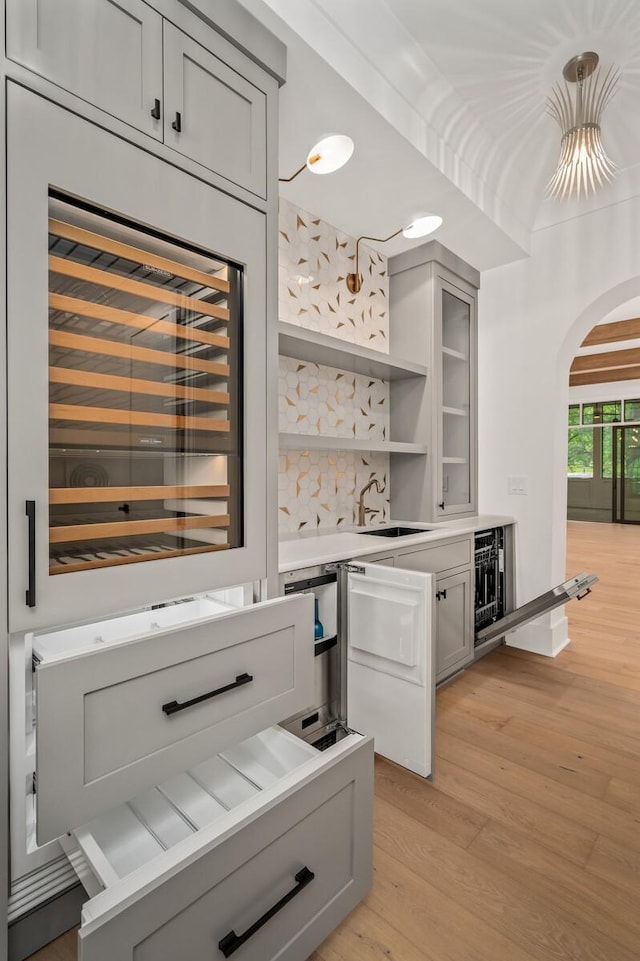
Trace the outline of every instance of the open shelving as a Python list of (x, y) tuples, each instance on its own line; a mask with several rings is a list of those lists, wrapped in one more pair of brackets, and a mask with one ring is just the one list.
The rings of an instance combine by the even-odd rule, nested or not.
[(278, 326), (280, 354), (299, 360), (350, 371), (379, 379), (391, 381), (427, 376), (428, 368), (424, 365), (396, 357), (305, 328), (281, 321)]
[(328, 435), (315, 435), (300, 433), (279, 433), (280, 449), (307, 450), (332, 450), (380, 452), (394, 454), (403, 454), (424, 455), (428, 452), (426, 445), (364, 438), (353, 438)]

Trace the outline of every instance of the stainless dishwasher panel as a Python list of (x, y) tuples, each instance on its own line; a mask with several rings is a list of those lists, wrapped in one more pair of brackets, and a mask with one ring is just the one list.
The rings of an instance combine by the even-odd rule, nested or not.
[(476, 644), (482, 644), (511, 632), (575, 598), (580, 600), (590, 593), (592, 585), (598, 581), (597, 576), (583, 572), (535, 598), (476, 633)]

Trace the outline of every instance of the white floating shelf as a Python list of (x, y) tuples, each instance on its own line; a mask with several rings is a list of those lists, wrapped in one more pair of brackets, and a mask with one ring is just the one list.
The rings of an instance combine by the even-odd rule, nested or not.
[(399, 380), (417, 377), (427, 377), (428, 367), (345, 341), (333, 336), (324, 334), (284, 322), (279, 322), (278, 326), (280, 354), (295, 359), (332, 367), (384, 380)]
[(460, 457), (443, 457), (441, 461), (445, 464), (468, 464), (468, 458)]
[(462, 352), (456, 350), (442, 345), (442, 352), (444, 355), (452, 357), (462, 361), (467, 361), (468, 359), (467, 355)]
[(427, 453), (426, 445), (361, 438), (353, 438), (322, 435), (311, 435), (300, 433), (279, 433), (279, 439), (280, 449), (287, 450), (348, 450), (423, 455)]
[(457, 408), (448, 406), (443, 406), (442, 410), (444, 414), (465, 417), (469, 415), (469, 411), (464, 409)]

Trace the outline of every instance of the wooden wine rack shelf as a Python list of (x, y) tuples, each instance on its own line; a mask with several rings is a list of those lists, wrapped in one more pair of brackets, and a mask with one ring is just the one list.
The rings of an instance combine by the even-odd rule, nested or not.
[(77, 369), (53, 367), (49, 368), (49, 382), (76, 387), (84, 387), (105, 390), (119, 391), (128, 394), (142, 394), (179, 399), (193, 402), (200, 401), (211, 404), (226, 406), (230, 403), (230, 396), (228, 392), (148, 380), (96, 373)]
[(229, 545), (224, 544), (220, 545), (209, 545), (201, 547), (179, 549), (163, 551), (158, 551), (145, 555), (119, 557), (86, 561), (80, 561), (58, 565), (52, 565), (49, 570), (49, 574), (71, 573), (86, 570), (90, 570), (143, 562), (153, 560), (179, 557), (229, 549)]
[(225, 349), (230, 347), (229, 337), (185, 324), (180, 324), (142, 314), (137, 314), (130, 311), (51, 292), (49, 296), (49, 307), (79, 316), (87, 317), (134, 329), (181, 339), (194, 341)]
[(49, 231), (56, 236), (82, 244), (103, 252), (107, 252), (126, 259), (148, 265), (202, 285), (228, 294), (231, 286), (226, 279), (211, 275), (167, 258), (159, 256), (147, 251), (52, 218), (49, 222)]
[(92, 422), (109, 425), (146, 426), (163, 428), (205, 431), (226, 433), (231, 429), (228, 421), (202, 417), (162, 414), (124, 409), (93, 407), (52, 403), (49, 407), (50, 420), (61, 420), (77, 422)]
[(49, 540), (51, 544), (107, 538), (148, 534), (186, 531), (209, 528), (228, 528), (230, 521), (229, 515), (170, 517), (158, 519), (101, 523), (79, 524), (49, 527)]
[(79, 280), (146, 299), (171, 305), (186, 310), (227, 321), (231, 320), (229, 310), (210, 303), (160, 286), (156, 286), (140, 281), (121, 276), (111, 272), (91, 267), (53, 255), (49, 255), (49, 268), (51, 272), (59, 274)]
[(178, 367), (185, 370), (204, 372), (226, 378), (230, 375), (229, 365), (184, 355), (126, 344), (62, 331), (49, 330), (49, 343), (53, 346), (126, 359), (130, 361), (137, 361), (174, 368)]
[(54, 488), (49, 490), (49, 503), (53, 505), (91, 503), (115, 503), (119, 502), (178, 499), (228, 498), (230, 494), (230, 487), (226, 485), (171, 485), (167, 486), (64, 488)]

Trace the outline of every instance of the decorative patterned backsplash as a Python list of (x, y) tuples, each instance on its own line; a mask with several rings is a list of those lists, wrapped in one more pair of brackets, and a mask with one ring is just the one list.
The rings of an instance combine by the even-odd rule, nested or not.
[(355, 239), (338, 231), (332, 226), (281, 198), (279, 217), (279, 316), (280, 320), (332, 335), (342, 339), (388, 353), (388, 334), (389, 328), (387, 258), (363, 244), (360, 245), (359, 266), (363, 281), (359, 294), (351, 294), (346, 285), (346, 276), (355, 270)]
[(279, 371), (279, 422), (281, 431), (318, 435), (317, 434), (365, 439), (387, 440), (389, 432), (389, 388), (387, 382), (333, 368), (299, 361), (291, 358), (281, 357)]
[[(279, 299), (280, 320), (388, 353), (388, 283), (386, 258), (361, 244), (360, 248), (360, 271), (364, 281), (359, 295), (350, 295), (345, 282), (346, 274), (355, 270), (355, 240), (309, 213), (280, 199)], [(382, 494), (373, 489), (366, 494), (367, 525), (387, 521), (389, 506), (389, 455), (381, 453), (338, 451), (327, 441), (327, 450), (304, 450), (302, 438), (300, 450), (281, 451), (279, 469), (279, 514), (281, 534), (308, 529), (329, 528), (357, 523), (357, 501), (361, 488), (375, 476), (383, 489)], [(389, 392), (388, 383), (354, 373), (282, 357), (279, 370), (279, 417), (280, 431), (334, 437), (386, 440), (389, 434)]]
[(384, 490), (380, 494), (373, 488), (367, 493), (365, 502), (370, 511), (366, 515), (367, 526), (388, 520), (389, 500), (389, 455), (381, 453), (365, 453), (328, 450), (280, 451), (279, 476), (279, 525), (281, 533), (293, 533), (304, 530), (348, 526), (357, 523), (357, 504), (359, 492), (371, 478), (376, 477)]

